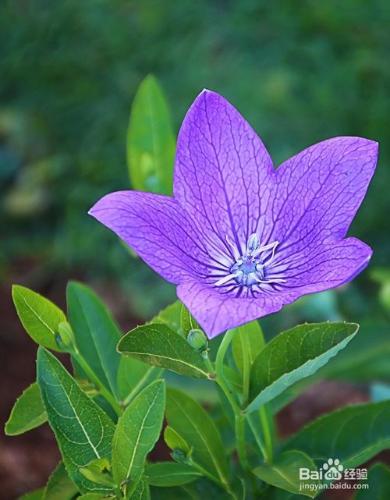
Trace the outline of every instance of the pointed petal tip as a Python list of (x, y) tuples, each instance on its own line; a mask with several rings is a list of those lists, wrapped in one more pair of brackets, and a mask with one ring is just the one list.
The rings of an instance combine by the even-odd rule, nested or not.
[(132, 193), (136, 193), (136, 191), (131, 191), (121, 190), (108, 193), (104, 195), (94, 203), (87, 213), (91, 216), (99, 220), (100, 215), (97, 213), (103, 213), (107, 211), (111, 211), (117, 209), (118, 205), (122, 205), (126, 200), (126, 196)]
[(372, 163), (374, 170), (375, 168), (378, 160), (379, 152), (379, 142), (375, 140), (370, 139), (361, 137), (356, 138), (358, 139), (364, 151), (365, 151), (369, 154), (372, 155)]
[(374, 140), (368, 140), (376, 155), (377, 156), (379, 155), (380, 143), (378, 141)]
[(102, 200), (106, 197), (104, 196), (95, 203), (91, 207), (87, 212), (88, 215), (93, 217), (98, 220), (97, 213), (99, 210), (99, 205), (100, 207)]
[(203, 88), (199, 95), (214, 94), (216, 94), (216, 92), (207, 88)]
[(379, 147), (379, 142), (375, 140), (366, 138), (365, 137), (355, 136), (346, 136), (344, 137), (336, 137), (333, 139), (339, 139), (343, 140), (344, 139), (358, 142), (361, 147), (364, 147), (370, 150), (373, 154), (377, 156), (378, 155)]
[(362, 137), (360, 137), (356, 138), (368, 147), (369, 148), (373, 150), (371, 151), (378, 153), (379, 147), (379, 142), (375, 140)]
[(111, 226), (105, 223), (109, 220), (113, 210), (115, 210), (118, 200), (118, 195), (120, 196), (122, 194), (122, 190), (117, 192), (109, 193), (104, 195), (97, 201), (94, 204), (88, 211), (87, 214), (95, 219), (99, 222), (109, 227)]
[(200, 100), (200, 99), (213, 100), (217, 100), (228, 101), (222, 95), (215, 91), (210, 89), (204, 88), (198, 95), (194, 101), (194, 103)]
[(341, 286), (350, 282), (353, 280), (368, 267), (373, 254), (373, 250), (368, 244), (357, 238), (353, 237), (348, 237), (345, 241), (347, 240), (352, 243), (360, 247), (361, 256), (360, 265), (357, 266), (346, 279), (336, 286)]

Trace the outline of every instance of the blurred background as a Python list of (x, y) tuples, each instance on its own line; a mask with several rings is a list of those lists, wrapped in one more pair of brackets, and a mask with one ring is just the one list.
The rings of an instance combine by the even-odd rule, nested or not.
[[(316, 321), (340, 318), (361, 323), (361, 331), (353, 346), (330, 366), (326, 382), (301, 396), (301, 404), (287, 406), (279, 417), (281, 432), (287, 434), (315, 415), (351, 401), (388, 396), (390, 340), (388, 325), (390, 308), (389, 225), (390, 202), (389, 99), (390, 6), (387, 0), (302, 1), (224, 0), (213, 1), (101, 0), (51, 2), (47, 0), (2, 0), (0, 7), (0, 279), (1, 418), (4, 423), (16, 397), (35, 377), (35, 346), (21, 330), (10, 297), (10, 283), (20, 283), (39, 291), (64, 308), (66, 281), (74, 278), (87, 282), (104, 298), (125, 330), (149, 318), (161, 307), (175, 300), (175, 290), (128, 252), (116, 237), (87, 215), (87, 210), (103, 193), (132, 186), (126, 164), (126, 137), (131, 103), (140, 82), (152, 72), (165, 92), (176, 133), (188, 106), (204, 87), (218, 91), (232, 102), (260, 134), (277, 164), (312, 143), (336, 135), (359, 135), (381, 142), (379, 169), (350, 232), (375, 248), (371, 266), (353, 283), (342, 289), (303, 299), (262, 323), (268, 337), (298, 321)], [(43, 427), (21, 437), (0, 439), (0, 479), (4, 496), (7, 500), (42, 484), (58, 459), (49, 428)]]

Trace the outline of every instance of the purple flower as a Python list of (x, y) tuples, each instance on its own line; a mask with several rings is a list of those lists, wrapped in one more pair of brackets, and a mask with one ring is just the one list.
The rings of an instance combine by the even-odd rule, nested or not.
[(371, 248), (358, 239), (346, 236), (347, 230), (363, 199), (376, 165), (378, 150), (377, 142), (357, 137), (338, 137), (321, 142), (304, 150), (275, 169), (263, 143), (234, 107), (218, 94), (204, 90), (197, 98), (187, 113), (179, 133), (174, 176), (174, 197), (131, 191), (122, 191), (106, 195), (88, 212), (113, 231), (137, 252), (142, 259), (168, 281), (177, 285), (177, 294), (211, 338), (225, 330), (274, 312), (303, 295), (336, 287), (351, 280), (366, 267), (372, 254)]

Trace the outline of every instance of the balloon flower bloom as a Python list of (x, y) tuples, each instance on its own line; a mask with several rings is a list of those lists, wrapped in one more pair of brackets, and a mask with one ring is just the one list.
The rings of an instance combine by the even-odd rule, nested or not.
[(366, 267), (372, 254), (371, 248), (360, 240), (345, 235), (365, 195), (376, 165), (378, 150), (377, 142), (357, 137), (336, 137), (311, 146), (274, 168), (271, 158), (262, 141), (235, 108), (217, 93), (205, 90), (196, 99), (187, 113), (179, 132), (175, 164), (173, 197), (134, 191), (121, 191), (108, 194), (95, 204), (89, 213), (119, 236), (152, 268), (166, 280), (177, 285), (177, 295), (211, 338), (226, 330), (279, 310), (304, 295), (337, 287), (351, 280)]

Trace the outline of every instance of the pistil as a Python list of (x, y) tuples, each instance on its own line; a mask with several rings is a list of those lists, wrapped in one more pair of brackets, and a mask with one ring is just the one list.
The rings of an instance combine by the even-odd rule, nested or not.
[[(215, 286), (221, 286), (229, 284), (251, 288), (252, 286), (264, 283), (271, 283), (275, 282), (280, 283), (285, 281), (279, 278), (274, 280), (267, 274), (274, 258), (278, 243), (277, 241), (261, 246), (259, 236), (254, 232), (248, 239), (245, 252), (240, 256), (236, 257), (235, 261), (229, 270), (229, 274), (220, 278), (215, 282)], [(237, 251), (234, 251), (235, 255), (237, 255)]]

